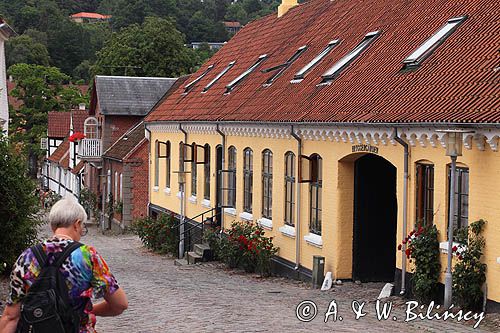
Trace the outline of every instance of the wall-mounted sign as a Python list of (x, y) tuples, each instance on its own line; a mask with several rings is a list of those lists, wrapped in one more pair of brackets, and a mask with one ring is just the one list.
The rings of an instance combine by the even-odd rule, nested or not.
[(368, 152), (376, 154), (378, 154), (378, 147), (370, 145), (365, 145), (361, 144), (363, 145), (353, 145), (352, 148), (352, 152)]

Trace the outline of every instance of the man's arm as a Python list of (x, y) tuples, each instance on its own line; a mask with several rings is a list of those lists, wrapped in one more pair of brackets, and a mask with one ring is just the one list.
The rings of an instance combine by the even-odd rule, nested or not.
[[(104, 297), (105, 301), (99, 303), (94, 305), (93, 308), (92, 313), (98, 316), (115, 316), (119, 315), (128, 308), (128, 302), (127, 297), (125, 293), (122, 288), (118, 288), (115, 292), (111, 294), (107, 293)], [(0, 333), (4, 333), (1, 330)]]
[(18, 304), (11, 305), (7, 305), (0, 319), (0, 333), (15, 333), (20, 315), (20, 303), (16, 303)]

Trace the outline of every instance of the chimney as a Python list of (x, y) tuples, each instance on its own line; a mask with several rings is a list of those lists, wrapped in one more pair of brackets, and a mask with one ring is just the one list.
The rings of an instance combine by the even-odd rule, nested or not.
[(85, 111), (86, 109), (86, 104), (84, 103), (80, 103), (79, 106), (79, 110), (81, 110)]
[(278, 8), (278, 18), (279, 18), (289, 11), (288, 10), (298, 5), (298, 0), (282, 0), (282, 2), (280, 6)]

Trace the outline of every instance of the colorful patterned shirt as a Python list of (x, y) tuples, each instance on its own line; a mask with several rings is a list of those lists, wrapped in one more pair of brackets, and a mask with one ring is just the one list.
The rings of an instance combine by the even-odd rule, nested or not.
[[(90, 298), (102, 298), (107, 293), (113, 294), (119, 287), (116, 280), (110, 271), (106, 263), (93, 247), (86, 245), (82, 245), (81, 247), (72, 252), (61, 267), (61, 271), (66, 279), (68, 287), (70, 299), (73, 306), (86, 309), (80, 325), (80, 333), (96, 333), (95, 328), (95, 315), (91, 314), (92, 305)], [(15, 264), (11, 274), (10, 291), (7, 304), (11, 305), (19, 302), (23, 299), (41, 271), (41, 268), (32, 250), (27, 248), (19, 257)], [(49, 263), (53, 263), (56, 253), (62, 252), (65, 247), (73, 241), (62, 239), (54, 237), (42, 243), (43, 249), (47, 255)]]

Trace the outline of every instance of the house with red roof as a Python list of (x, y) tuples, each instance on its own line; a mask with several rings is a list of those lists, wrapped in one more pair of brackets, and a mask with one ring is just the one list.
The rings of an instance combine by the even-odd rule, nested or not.
[(112, 17), (111, 15), (105, 15), (97, 13), (87, 12), (81, 12), (74, 14), (70, 15), (70, 19), (75, 22), (78, 23), (92, 23), (105, 22), (109, 22)]
[(0, 135), (3, 133), (8, 134), (8, 125), (9, 115), (6, 79), (6, 70), (5, 47), (5, 42), (11, 37), (16, 35), (15, 31), (7, 24), (4, 19), (0, 17)]
[(187, 232), (197, 226), (201, 231), (208, 219), (227, 229), (235, 221), (259, 223), (280, 249), (273, 261), (275, 271), (296, 278), (311, 279), (314, 255), (323, 257), (325, 272), (332, 272), (334, 278), (365, 282), (382, 281), (395, 284), (395, 293), (408, 293), (411, 287), (412, 264), (405, 254), (407, 235), (420, 226), (436, 226), (440, 245), (441, 283), (449, 285), (448, 255), (455, 239), (450, 233), (481, 219), (487, 220), (484, 232), (485, 244), (483, 260), (487, 266), (485, 287), (489, 309), (500, 304), (500, 207), (496, 193), (500, 185), (500, 94), (498, 0), (490, 1), (381, 1), (313, 0), (300, 4), (293, 0), (283, 0), (278, 12), (249, 23), (180, 87), (154, 108), (144, 121), (150, 144), (149, 204), (151, 216), (164, 213), (180, 216), (185, 255), (189, 260), (194, 243), (202, 241)]

